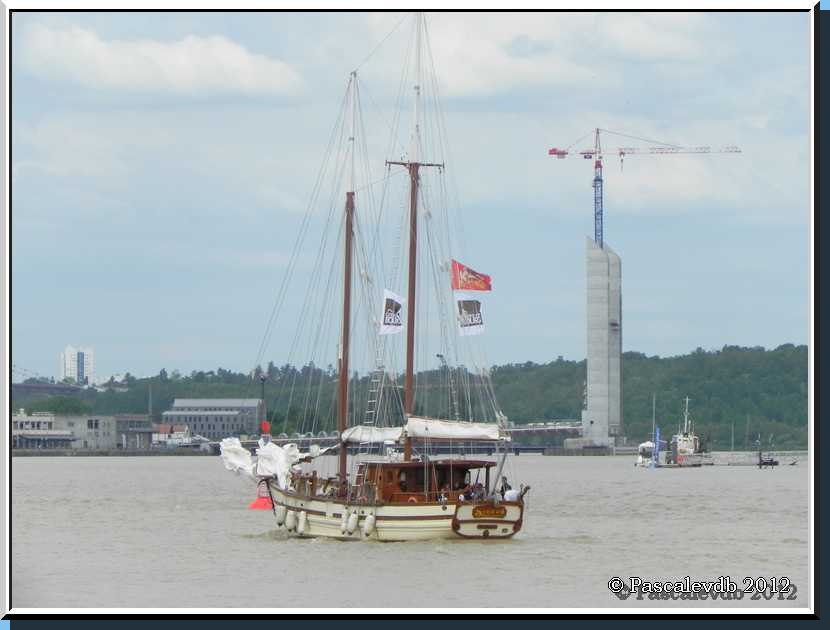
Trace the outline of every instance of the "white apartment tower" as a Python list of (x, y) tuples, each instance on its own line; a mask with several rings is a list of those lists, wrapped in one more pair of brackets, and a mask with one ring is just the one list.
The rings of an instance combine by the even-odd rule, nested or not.
[(94, 358), (92, 348), (75, 348), (68, 345), (61, 354), (60, 379), (63, 380), (69, 378), (79, 384), (94, 384)]

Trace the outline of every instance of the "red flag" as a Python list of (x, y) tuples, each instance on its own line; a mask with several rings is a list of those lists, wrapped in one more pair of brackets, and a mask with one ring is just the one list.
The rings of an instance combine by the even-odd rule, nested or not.
[(453, 290), (488, 291), (492, 291), (491, 276), (477, 272), (453, 259), (452, 262), (451, 281)]
[(263, 420), (260, 426), (262, 435), (263, 434), (269, 434), (270, 432), (271, 425), (270, 424), (267, 420)]

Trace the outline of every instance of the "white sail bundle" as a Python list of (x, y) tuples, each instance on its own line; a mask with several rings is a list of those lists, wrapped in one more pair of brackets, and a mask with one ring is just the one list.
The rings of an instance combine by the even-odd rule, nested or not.
[(239, 438), (233, 437), (223, 439), (220, 444), (220, 452), (221, 458), (226, 469), (234, 472), (244, 474), (252, 479), (254, 478), (254, 463), (251, 453), (241, 445)]
[(284, 489), (288, 487), (289, 476), (292, 466), (298, 463), (304, 454), (300, 453), (296, 444), (291, 443), (282, 448), (271, 441), (260, 445), (257, 451), (256, 475), (260, 477), (276, 477), (280, 488)]
[(292, 467), (300, 462), (321, 455), (335, 447), (321, 449), (314, 444), (308, 453), (300, 452), (296, 444), (290, 443), (282, 447), (272, 442), (266, 442), (260, 439), (258, 445), (256, 461), (248, 449), (242, 446), (240, 440), (235, 437), (222, 439), (220, 446), (220, 454), (226, 469), (234, 472), (243, 474), (253, 480), (263, 477), (276, 477), (281, 488), (286, 488), (289, 480), (289, 475)]
[(511, 437), (501, 431), (498, 423), (478, 423), (446, 420), (409, 416), (405, 427), (406, 435), (412, 438), (425, 439), (459, 440), (476, 441), (509, 441)]
[(350, 444), (373, 444), (389, 442), (390, 441), (397, 442), (401, 440), (403, 431), (401, 427), (379, 427), (363, 425), (358, 425), (349, 428), (341, 434), (341, 439), (343, 443)]

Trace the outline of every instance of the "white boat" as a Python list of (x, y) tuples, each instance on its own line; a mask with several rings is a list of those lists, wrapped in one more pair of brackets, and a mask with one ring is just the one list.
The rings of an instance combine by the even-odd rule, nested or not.
[(638, 453), (635, 465), (639, 467), (649, 467), (653, 465), (654, 446), (654, 442), (650, 440), (638, 444)]
[[(375, 218), (362, 216), (357, 208), (361, 187), (355, 185), (356, 148), (363, 144), (357, 72), (352, 72), (334, 137), (345, 139), (344, 152), (345, 205), (338, 242), (342, 247), (338, 267), (328, 277), (343, 277), (342, 308), (338, 327), (336, 413), (338, 436), (336, 474), (326, 474), (327, 450), (313, 447), (302, 453), (296, 444), (278, 444), (273, 440), (260, 440), (256, 462), (235, 438), (223, 440), (221, 450), (226, 468), (250, 475), (271, 498), (276, 525), (294, 536), (393, 541), (451, 538), (500, 539), (513, 537), (523, 526), (527, 486), (511, 487), (504, 472), (507, 456), (506, 418), (496, 403), (488, 368), (449, 367), (445, 357), (457, 357), (483, 328), (480, 293), (458, 293), (490, 290), (490, 278), (455, 261), (445, 230), (450, 221), (431, 221), (438, 206), (426, 197), (423, 174), (443, 176), (446, 164), (438, 158), (422, 159), (420, 154), (443, 143), (425, 142), (425, 130), (437, 128), (424, 122), (422, 89), (437, 84), (422, 73), (422, 49), (429, 50), (423, 15), (414, 15), (413, 91), (414, 101), (409, 149), (403, 158), (385, 161), (387, 173), (404, 170), (406, 213), (398, 240), (408, 245), (407, 298), (374, 283), (365, 242), (353, 243), (361, 234), (357, 226)], [(429, 331), (439, 338), (435, 354), (441, 361), (438, 386), (423, 384), (423, 365), (416, 384), (415, 360), (432, 354), (417, 351)], [(406, 330), (404, 384), (398, 386), (396, 373), (385, 365), (395, 358), (397, 333)], [(361, 379), (350, 374), (352, 354), (362, 348), (374, 360), (371, 375)], [(356, 307), (368, 315), (370, 332), (360, 344), (354, 344)], [(466, 457), (456, 451), (484, 443), (495, 452), (494, 458)], [(322, 396), (318, 394), (311, 411), (286, 411), (286, 422), (309, 415), (317, 423)], [(439, 319), (423, 317), (421, 309), (431, 300)], [(334, 310), (324, 298), (324, 308), (309, 308), (329, 317)], [(446, 418), (423, 411), (442, 407), (446, 399)], [(421, 284), (435, 280), (435, 294), (422, 290)], [(418, 274), (421, 259), (432, 265)], [(354, 304), (352, 284), (361, 283)], [(416, 316), (424, 320), (416, 336)], [(419, 257), (418, 249), (426, 247), (429, 255)], [(430, 190), (440, 190), (440, 180)]]
[(653, 394), (652, 409), (652, 439), (641, 443), (638, 446), (637, 457), (635, 461), (635, 467), (650, 468), (656, 467), (660, 464), (661, 458), (661, 447), (666, 442), (661, 442), (660, 437), (659, 429), (656, 425), (656, 394)]

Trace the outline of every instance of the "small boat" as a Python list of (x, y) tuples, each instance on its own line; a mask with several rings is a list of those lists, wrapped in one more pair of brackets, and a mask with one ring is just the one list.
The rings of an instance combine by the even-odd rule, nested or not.
[(699, 467), (705, 465), (713, 465), (712, 455), (704, 449), (701, 440), (694, 430), (694, 425), (689, 418), (689, 400), (686, 396), (683, 424), (683, 429), (673, 436), (669, 444), (669, 449), (666, 454), (666, 465), (677, 467)]
[(650, 468), (658, 467), (661, 463), (665, 463), (665, 441), (660, 441), (660, 430), (656, 423), (656, 394), (653, 394), (652, 409), (652, 434), (651, 439), (639, 444), (637, 458), (635, 462), (635, 467)]
[(759, 468), (775, 467), (779, 465), (779, 461), (770, 454), (764, 456), (759, 452), (758, 457), (759, 455), (758, 464)]
[(635, 463), (635, 467), (656, 468), (676, 468), (708, 466), (714, 464), (711, 454), (704, 449), (702, 442), (694, 431), (694, 427), (689, 417), (689, 400), (688, 396), (685, 400), (684, 419), (682, 429), (672, 437), (668, 444), (660, 439), (660, 429), (655, 425), (654, 406), (653, 400), (653, 431), (652, 440), (641, 443), (638, 448), (638, 454)]
[(775, 467), (779, 465), (779, 461), (773, 457), (772, 449), (772, 436), (770, 436), (769, 445), (770, 451), (763, 455), (761, 448), (761, 437), (759, 433), (758, 439), (756, 442), (758, 446), (758, 465), (759, 469), (771, 467)]
[(654, 442), (650, 440), (638, 444), (638, 453), (635, 465), (639, 467), (650, 467), (653, 465), (654, 447)]

